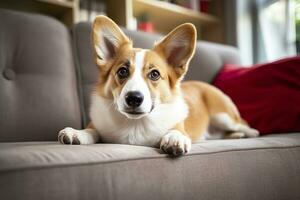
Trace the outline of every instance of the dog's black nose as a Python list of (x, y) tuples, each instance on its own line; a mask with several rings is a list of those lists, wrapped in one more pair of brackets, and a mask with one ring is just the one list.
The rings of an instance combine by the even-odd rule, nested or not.
[(137, 91), (130, 91), (132, 92), (128, 92), (125, 97), (125, 100), (128, 106), (132, 108), (136, 108), (140, 106), (142, 103), (144, 98), (143, 94)]

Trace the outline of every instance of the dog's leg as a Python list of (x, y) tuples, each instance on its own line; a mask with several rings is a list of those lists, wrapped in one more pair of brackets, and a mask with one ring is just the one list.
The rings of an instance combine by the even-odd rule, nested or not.
[(227, 138), (242, 138), (249, 137), (247, 138), (256, 137), (259, 135), (259, 132), (255, 129), (249, 127), (248, 125), (235, 122), (227, 113), (217, 113), (219, 114), (214, 114), (210, 119), (210, 124), (215, 127), (226, 132), (228, 132), (230, 133), (224, 137)]
[(71, 144), (75, 145), (82, 144), (93, 144), (98, 142), (100, 137), (96, 130), (92, 128), (87, 128), (82, 130), (78, 130), (68, 127), (59, 132), (58, 137), (58, 141), (62, 143), (63, 144)]
[(160, 144), (160, 149), (169, 154), (172, 154), (176, 156), (185, 154), (189, 152), (191, 148), (191, 140), (185, 133), (184, 135), (185, 132), (183, 128), (183, 124), (178, 126), (173, 129), (169, 130), (162, 138)]

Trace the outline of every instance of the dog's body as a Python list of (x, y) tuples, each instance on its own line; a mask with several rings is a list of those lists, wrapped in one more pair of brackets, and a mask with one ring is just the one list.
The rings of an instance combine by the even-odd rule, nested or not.
[(205, 83), (194, 81), (188, 81), (181, 84), (182, 79), (187, 70), (189, 62), (194, 53), (196, 40), (196, 32), (194, 26), (190, 24), (181, 25), (169, 34), (151, 50), (133, 48), (131, 42), (123, 33), (114, 22), (104, 16), (96, 17), (93, 27), (93, 37), (96, 59), (100, 71), (98, 84), (92, 95), (90, 111), (91, 123), (87, 129), (81, 130), (66, 128), (59, 133), (59, 141), (66, 144), (91, 144), (100, 141), (107, 142), (161, 147), (165, 152), (177, 155), (187, 153), (191, 147), (191, 142), (196, 142), (203, 139), (257, 137), (258, 132), (248, 126), (240, 116), (238, 111), (229, 97), (216, 88)]

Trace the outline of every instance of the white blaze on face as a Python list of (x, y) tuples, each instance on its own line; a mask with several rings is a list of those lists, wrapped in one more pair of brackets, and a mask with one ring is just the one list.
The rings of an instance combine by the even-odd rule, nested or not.
[(137, 91), (144, 95), (144, 99), (142, 103), (139, 108), (139, 112), (149, 113), (150, 112), (152, 107), (152, 103), (150, 91), (147, 84), (144, 79), (142, 73), (145, 62), (144, 62), (146, 51), (147, 50), (142, 50), (137, 52), (136, 51), (135, 58), (133, 65), (135, 66), (135, 69), (129, 80), (127, 81), (122, 90), (117, 102), (118, 106), (118, 107), (121, 112), (125, 110), (126, 106), (125, 97), (128, 92)]

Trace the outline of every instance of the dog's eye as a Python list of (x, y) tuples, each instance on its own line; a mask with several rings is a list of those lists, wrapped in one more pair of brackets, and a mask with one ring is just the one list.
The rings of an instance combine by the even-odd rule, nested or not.
[(148, 78), (154, 81), (156, 81), (160, 78), (160, 74), (158, 70), (153, 70), (148, 74)]
[(118, 74), (119, 79), (124, 79), (128, 77), (129, 76), (129, 72), (128, 68), (124, 67), (123, 67), (119, 68), (119, 70), (117, 72), (117, 76)]

